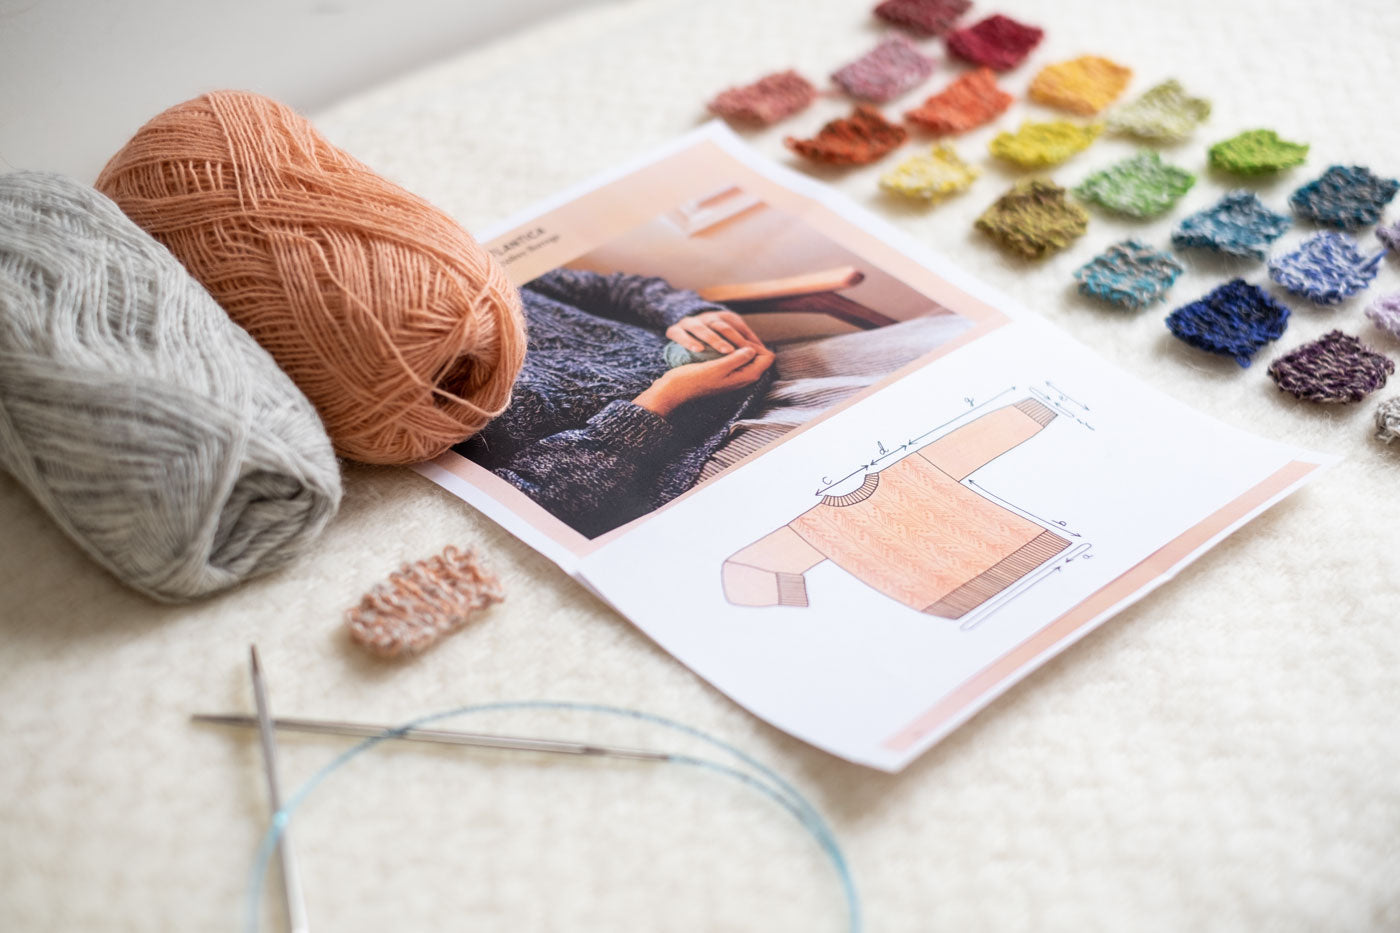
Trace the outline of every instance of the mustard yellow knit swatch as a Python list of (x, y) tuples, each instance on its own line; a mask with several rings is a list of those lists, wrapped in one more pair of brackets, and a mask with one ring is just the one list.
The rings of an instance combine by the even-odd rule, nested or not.
[(980, 216), (974, 225), (1005, 247), (1029, 258), (1039, 258), (1062, 249), (1086, 231), (1089, 217), (1083, 209), (1067, 200), (1065, 189), (1042, 177), (1020, 180)]
[(937, 145), (927, 154), (913, 156), (880, 177), (880, 184), (884, 189), (913, 198), (921, 198), (930, 201), (938, 201), (966, 190), (980, 174), (978, 169), (965, 163), (949, 145)]
[(1098, 123), (1085, 126), (1064, 121), (1039, 122), (1023, 122), (1015, 133), (1004, 132), (997, 135), (989, 144), (990, 154), (1025, 167), (1038, 168), (1059, 164), (1092, 144), (1102, 131), (1102, 126)]
[(1083, 56), (1078, 58), (1047, 66), (1038, 73), (1029, 87), (1028, 94), (1032, 101), (1085, 116), (1096, 114), (1118, 97), (1126, 87), (1132, 75), (1132, 70), (1099, 56)]

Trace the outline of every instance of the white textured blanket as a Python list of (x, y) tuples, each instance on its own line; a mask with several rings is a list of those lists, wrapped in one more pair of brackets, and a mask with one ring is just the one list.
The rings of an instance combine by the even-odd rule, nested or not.
[[(259, 643), (278, 711), (392, 722), (470, 702), (547, 696), (650, 709), (720, 734), (786, 774), (827, 813), (849, 855), (870, 931), (991, 930), (1397, 930), (1400, 920), (1400, 452), (1371, 440), (1372, 401), (1325, 409), (1285, 398), (1263, 372), (1271, 349), (1249, 371), (1182, 346), (1162, 326), (1164, 312), (1232, 275), (1236, 267), (1195, 257), (1167, 304), (1133, 316), (1106, 311), (1075, 294), (1070, 273), (1100, 248), (1131, 233), (1164, 245), (1174, 220), (1217, 199), (1229, 182), (1205, 170), (1205, 146), (1245, 128), (1269, 127), (1314, 146), (1306, 166), (1254, 186), (1272, 206), (1334, 161), (1400, 174), (1400, 128), (1395, 123), (1400, 7), (1391, 0), (1183, 0), (1179, 3), (1009, 0), (994, 9), (1046, 27), (1047, 41), (1004, 83), (1019, 96), (1040, 65), (1089, 52), (1133, 66), (1132, 95), (1172, 75), (1216, 104), (1208, 127), (1166, 155), (1202, 178), (1170, 217), (1140, 224), (1094, 214), (1086, 238), (1038, 265), (1007, 260), (970, 226), (1013, 177), (986, 160), (987, 127), (955, 142), (986, 171), (969, 193), (932, 211), (888, 200), (875, 186), (882, 166), (817, 174), (1170, 394), (1237, 426), (1346, 456), (1348, 460), (1018, 686), (905, 772), (892, 777), (840, 762), (758, 723), (667, 656), (604, 605), (480, 515), (408, 471), (347, 466), (345, 507), (317, 551), (280, 574), (192, 608), (158, 607), (112, 582), (59, 533), (10, 479), (0, 481), (0, 930), (234, 930), (241, 922), (248, 872), (267, 815), (254, 736), (187, 722), (195, 710), (251, 710), (245, 646)], [(335, 775), (304, 807), (295, 837), (313, 925), (317, 930), (836, 931), (844, 928), (836, 879), (814, 843), (778, 807), (702, 772), (386, 747)], [(790, 65), (817, 79), (871, 47), (881, 30), (860, 0), (638, 0), (594, 7), (346, 102), (317, 118), (334, 141), (476, 230), (696, 125), (713, 92)], [(340, 613), (399, 563), (450, 545), (480, 547), (506, 581), (507, 602), (421, 659), (389, 666), (365, 658), (341, 631)], [(1333, 310), (1297, 309), (1281, 350), (1339, 326), (1400, 358), (1400, 345), (1363, 321), (1365, 302), (1400, 287), (1400, 264), (1391, 258), (1368, 293)], [(472, 726), (656, 744), (661, 738), (639, 727), (536, 714), (480, 720)], [(294, 787), (346, 745), (329, 738), (282, 738), (284, 783)], [(806, 134), (850, 105), (834, 97), (751, 141), (784, 162), (783, 135)], [(1133, 149), (1105, 139), (1052, 174), (1069, 185)], [(953, 74), (945, 68), (889, 111), (907, 109)], [(998, 126), (1046, 113), (1019, 100)]]

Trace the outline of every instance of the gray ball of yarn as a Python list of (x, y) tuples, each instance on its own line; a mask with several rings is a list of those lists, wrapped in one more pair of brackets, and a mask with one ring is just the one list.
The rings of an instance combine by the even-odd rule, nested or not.
[(685, 365), (717, 359), (725, 355), (719, 351), (708, 349), (698, 352), (691, 351), (675, 341), (667, 342), (663, 350), (663, 356), (669, 370)]
[(312, 406), (263, 349), (233, 322), (172, 255), (98, 192), (60, 175), (26, 172), (0, 175), (0, 466), (12, 474), (79, 545), (127, 585), (164, 601), (204, 596), (285, 564), (315, 539), (339, 507), (341, 481), (331, 444)]

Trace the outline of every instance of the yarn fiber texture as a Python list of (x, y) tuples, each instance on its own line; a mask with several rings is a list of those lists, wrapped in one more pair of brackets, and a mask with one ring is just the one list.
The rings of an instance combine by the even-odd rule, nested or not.
[(18, 173), (0, 176), (0, 462), (83, 549), (126, 584), (158, 599), (174, 601), (203, 596), (284, 565), (314, 540), (337, 510), (342, 489), (331, 444), (311, 404), (262, 348), (233, 322), (167, 250), (128, 220), (111, 201), (85, 186), (56, 174)]
[(172, 107), (146, 124), (106, 165), (96, 185), (179, 259), (236, 321), (264, 346), (317, 407), (339, 454), (369, 463), (411, 463), (431, 458), (478, 431), (504, 409), (523, 360), (525, 336), (518, 294), (494, 259), (446, 214), (378, 175), (327, 141), (304, 118), (274, 100), (244, 92), (215, 92)]

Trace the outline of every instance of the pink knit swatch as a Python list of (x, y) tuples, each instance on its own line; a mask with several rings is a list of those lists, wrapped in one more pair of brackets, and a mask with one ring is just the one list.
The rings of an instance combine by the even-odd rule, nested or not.
[(862, 57), (834, 72), (831, 78), (853, 97), (874, 102), (886, 102), (923, 82), (933, 70), (934, 60), (925, 56), (908, 40), (897, 36), (886, 40)]
[(957, 19), (971, 7), (971, 0), (885, 0), (875, 7), (874, 11), (877, 16), (916, 35), (927, 37), (942, 35), (952, 28)]
[(727, 88), (708, 103), (708, 109), (716, 115), (736, 122), (763, 125), (769, 125), (802, 111), (816, 99), (817, 91), (813, 85), (795, 71), (789, 70), (768, 75), (749, 85)]

